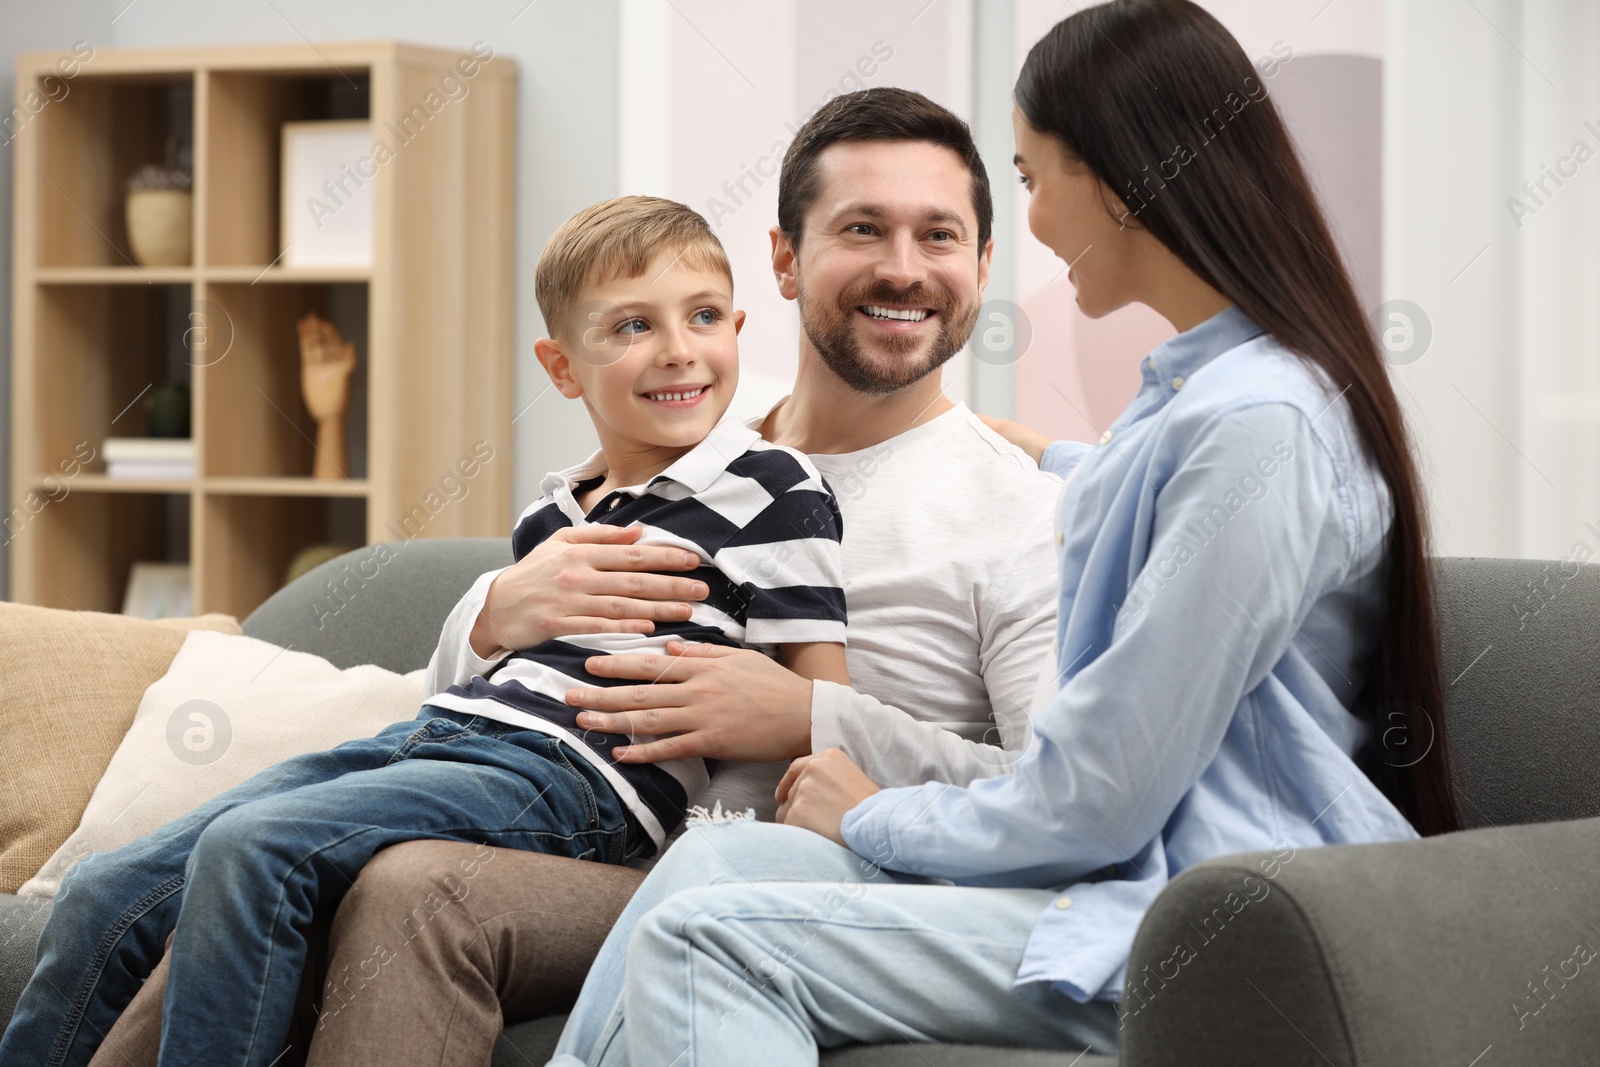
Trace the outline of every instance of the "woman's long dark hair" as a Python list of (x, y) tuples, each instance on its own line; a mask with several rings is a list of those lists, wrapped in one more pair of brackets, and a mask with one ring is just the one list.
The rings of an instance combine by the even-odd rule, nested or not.
[[(1015, 103), (1034, 129), (1057, 137), (1122, 199), (1107, 210), (1129, 213), (1198, 276), (1229, 299), (1282, 345), (1324, 370), (1350, 406), (1356, 425), (1392, 496), (1394, 514), (1386, 545), (1384, 618), (1358, 710), (1373, 726), (1376, 744), (1362, 757), (1365, 770), (1421, 834), (1436, 834), (1458, 828), (1444, 737), (1443, 693), (1425, 507), (1402, 413), (1378, 346), (1293, 145), (1262, 79), (1275, 59), (1257, 71), (1233, 37), (1212, 16), (1188, 0), (1117, 0), (1081, 11), (1059, 23), (1031, 49), (1015, 87)], [(1405, 754), (1427, 746), (1420, 760)]]

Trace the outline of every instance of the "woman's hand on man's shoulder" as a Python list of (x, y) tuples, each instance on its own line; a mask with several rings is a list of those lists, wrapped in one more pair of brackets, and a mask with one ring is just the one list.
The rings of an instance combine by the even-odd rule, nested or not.
[(1052, 443), (1052, 439), (1014, 421), (983, 415), (977, 416), (991, 429), (1029, 455), (1036, 464), (1040, 463), (1045, 449)]

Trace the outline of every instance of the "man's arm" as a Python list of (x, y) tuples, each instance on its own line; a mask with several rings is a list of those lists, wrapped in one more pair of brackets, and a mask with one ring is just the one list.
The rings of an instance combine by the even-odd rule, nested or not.
[[(850, 683), (844, 645), (838, 642), (816, 641), (780, 644), (777, 649), (777, 661), (784, 669), (776, 672), (786, 682), (792, 682), (801, 689), (797, 700), (803, 705), (808, 700), (812, 685), (827, 682), (849, 687)], [(762, 759), (773, 762), (809, 752), (809, 735), (807, 721), (801, 716), (767, 716), (749, 715), (740, 720), (742, 727), (752, 723), (762, 723), (754, 732), (759, 734), (761, 751), (747, 751), (741, 759), (728, 762), (756, 762)], [(780, 689), (756, 685), (748, 691), (758, 696), (753, 702), (764, 709), (778, 695)], [(707, 651), (732, 652), (719, 646), (703, 646)]]
[[(840, 748), (875, 782), (883, 786), (910, 785), (932, 780), (959, 785), (1007, 772), (1031, 741), (1030, 717), (1033, 693), (1042, 671), (1050, 669), (1056, 614), (1057, 584), (1053, 519), (1053, 504), (1024, 527), (1013, 549), (1011, 570), (986, 596), (976, 623), (979, 634), (979, 662), (992, 709), (993, 724), (982, 740), (970, 740), (937, 723), (925, 721), (868, 695), (823, 680), (813, 684), (811, 752)], [(918, 694), (906, 693), (901, 700), (913, 708)]]
[(799, 676), (816, 681), (827, 681), (847, 687), (851, 685), (844, 646), (834, 642), (807, 642), (781, 645), (778, 650), (778, 659), (782, 665)]

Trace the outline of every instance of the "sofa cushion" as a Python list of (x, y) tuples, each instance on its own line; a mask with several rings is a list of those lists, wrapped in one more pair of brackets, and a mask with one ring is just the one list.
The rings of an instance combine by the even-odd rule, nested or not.
[(6, 696), (0, 711), (0, 729), (6, 738), (0, 759), (0, 892), (13, 893), (67, 840), (132, 719), (145, 689), (165, 672), (189, 630), (201, 628), (239, 634), (239, 624), (230, 616), (151, 621), (113, 614), (66, 611), (0, 601), (0, 689)]
[(1600, 760), (1600, 636), (1600, 565), (1553, 561), (1463, 558), (1437, 560), (1440, 637), (1452, 778), (1463, 828), (1585, 818), (1600, 815), (1600, 790), (1592, 773)]
[(319, 751), (351, 739), (370, 736), (394, 722), (415, 717), (422, 701), (423, 669), (404, 676), (369, 665), (340, 670), (318, 656), (285, 649), (241, 635), (201, 632), (188, 634), (166, 674), (148, 687), (132, 722), (88, 802), (78, 827), (19, 893), (52, 897), (66, 872), (84, 855), (117, 847), (149, 833), (275, 763), (304, 752)]

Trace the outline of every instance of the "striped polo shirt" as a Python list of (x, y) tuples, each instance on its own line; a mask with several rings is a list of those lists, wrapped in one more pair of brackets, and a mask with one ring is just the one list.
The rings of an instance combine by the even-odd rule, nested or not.
[(567, 742), (603, 773), (659, 848), (708, 780), (707, 761), (697, 758), (650, 764), (616, 763), (611, 749), (653, 739), (583, 730), (574, 723), (578, 710), (563, 703), (567, 689), (640, 684), (630, 680), (596, 677), (583, 667), (593, 655), (662, 653), (670, 639), (756, 649), (772, 656), (780, 644), (845, 641), (846, 613), (840, 550), (842, 523), (835, 500), (819, 472), (804, 454), (765, 442), (753, 428), (726, 417), (699, 443), (646, 484), (611, 491), (586, 514), (575, 499), (605, 478), (604, 455), (544, 478), (540, 497), (518, 519), (511, 542), (517, 561), (558, 530), (597, 523), (644, 528), (638, 544), (674, 546), (696, 553), (702, 561), (696, 571), (672, 572), (701, 580), (711, 592), (686, 621), (657, 622), (650, 635), (611, 633), (560, 637), (503, 657), (488, 674), (429, 698), (426, 703), (538, 730)]

